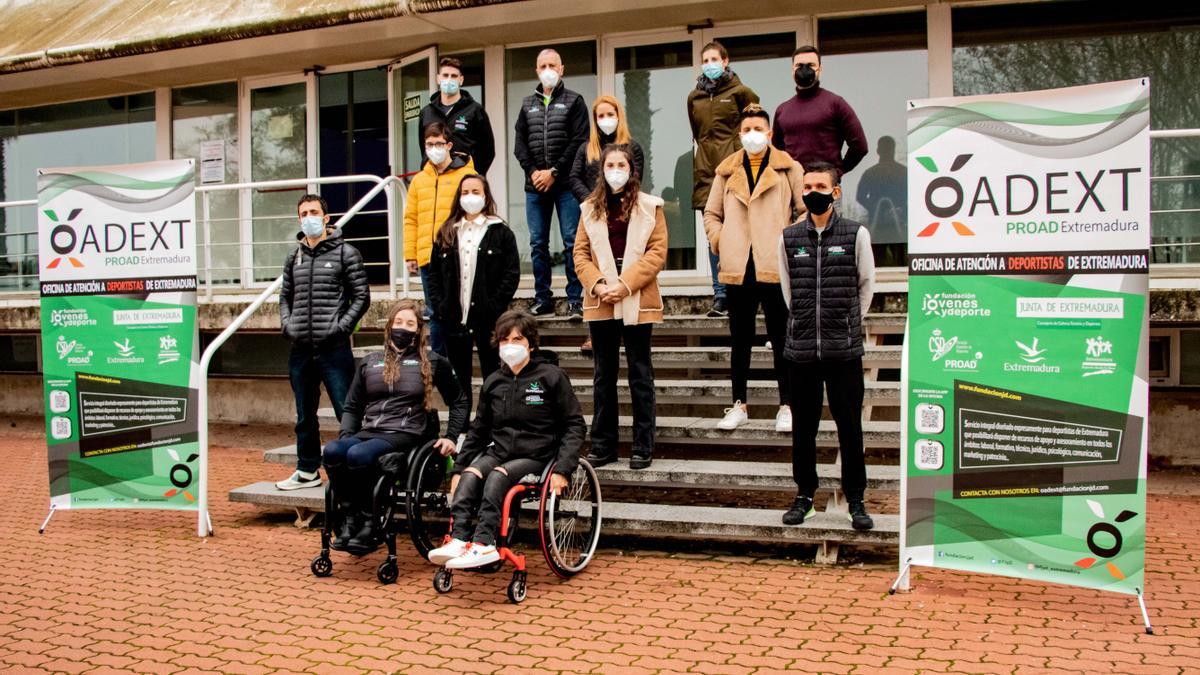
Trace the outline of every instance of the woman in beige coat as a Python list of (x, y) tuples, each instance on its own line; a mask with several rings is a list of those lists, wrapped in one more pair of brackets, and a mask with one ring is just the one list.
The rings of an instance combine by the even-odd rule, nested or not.
[(768, 335), (774, 354), (774, 368), (779, 390), (780, 407), (776, 416), (775, 429), (780, 432), (791, 432), (790, 398), (783, 354), (788, 312), (779, 284), (778, 242), (783, 230), (805, 211), (802, 199), (802, 167), (786, 153), (770, 147), (771, 132), (769, 114), (755, 103), (743, 108), (739, 130), (742, 149), (729, 156), (717, 167), (704, 214), (705, 228), (712, 252), (719, 256), (718, 280), (726, 285), (731, 341), (732, 406), (718, 425), (719, 429), (732, 430), (748, 421), (746, 402), (751, 350), (756, 338), (756, 319), (759, 305), (763, 307)]
[(633, 154), (627, 145), (607, 145), (601, 153), (602, 178), (581, 207), (581, 221), (573, 252), (576, 271), (584, 290), (583, 315), (589, 325), (595, 360), (594, 383), (594, 414), (591, 432), (591, 451), (587, 458), (596, 467), (616, 461), (618, 437), (617, 381), (620, 343), (624, 341), (634, 419), (631, 469), (644, 469), (651, 465), (656, 421), (654, 379), (651, 357), (652, 324), (663, 321), (663, 301), (656, 277), (664, 266), (668, 247), (662, 199), (640, 192), (640, 182), (635, 171)]

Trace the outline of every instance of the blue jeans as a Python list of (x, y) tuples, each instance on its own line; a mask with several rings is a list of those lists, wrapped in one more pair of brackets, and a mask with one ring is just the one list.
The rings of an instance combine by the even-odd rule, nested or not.
[(551, 289), (552, 265), (549, 247), (551, 218), (556, 207), (558, 214), (559, 224), (564, 246), (564, 259), (567, 281), (566, 292), (568, 304), (576, 305), (582, 303), (582, 286), (576, 275), (573, 257), (573, 247), (580, 217), (580, 205), (570, 190), (565, 187), (555, 188), (546, 193), (526, 193), (526, 213), (530, 236), (531, 254), (535, 284), (535, 304), (547, 303), (553, 301), (553, 294)]
[(719, 265), (719, 255), (712, 253), (710, 248), (709, 253), (709, 257), (711, 270), (714, 300), (719, 299), (724, 299), (726, 296), (726, 285), (718, 281)]
[[(446, 357), (446, 352), (440, 323), (433, 318), (433, 311), (432, 302), (429, 293), (429, 277), (430, 267), (427, 263), (427, 265), (419, 267), (420, 276), (424, 295), (425, 311), (425, 316), (428, 321), (429, 326), (430, 344), (432, 350)], [(386, 333), (384, 339), (388, 339)]]
[(373, 438), (363, 439), (354, 436), (336, 439), (325, 445), (324, 452), (324, 462), (329, 478), (344, 514), (348, 508), (356, 507), (362, 512), (372, 511), (373, 491), (380, 474), (375, 469), (375, 462), (380, 456), (394, 452), (410, 452), (420, 445), (421, 438), (416, 434), (398, 433), (392, 438)]
[(343, 411), (343, 404), (354, 376), (355, 368), (354, 358), (348, 338), (342, 338), (334, 342), (317, 346), (293, 344), (289, 357), (289, 377), (295, 397), (297, 415), (295, 429), (297, 440), (297, 469), (309, 473), (317, 471), (321, 463), (321, 447), (318, 414), (320, 388), (323, 383), (339, 420)]

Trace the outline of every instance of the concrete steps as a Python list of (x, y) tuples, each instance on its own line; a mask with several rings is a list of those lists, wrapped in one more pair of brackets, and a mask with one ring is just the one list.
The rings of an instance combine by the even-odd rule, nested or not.
[[(720, 420), (715, 417), (660, 417), (656, 421), (656, 444), (689, 444), (737, 446), (791, 446), (791, 432), (775, 432), (774, 419), (751, 419), (745, 424), (732, 431), (718, 429), (716, 425)], [(893, 449), (899, 447), (900, 439), (899, 421), (863, 421), (863, 447)], [(832, 420), (821, 420), (816, 444), (822, 448), (837, 447), (836, 425)], [(622, 441), (631, 440), (633, 417), (621, 416), (618, 421)], [(321, 416), (321, 430), (334, 431), (340, 428), (329, 409), (328, 416)], [(592, 415), (584, 415), (590, 430)]]
[[(716, 380), (681, 380), (656, 378), (655, 386), (657, 404), (707, 404), (728, 406), (731, 399), (731, 385), (728, 381)], [(865, 405), (879, 407), (900, 406), (900, 382), (867, 382), (865, 390)], [(749, 404), (778, 405), (778, 387), (775, 381), (753, 380), (748, 382)], [(580, 401), (591, 401), (594, 397), (594, 384), (591, 378), (574, 377), (571, 383)], [(617, 385), (619, 401), (630, 401), (629, 383), (622, 378)], [(482, 383), (481, 378), (475, 378), (473, 385), (477, 391)]]
[[(690, 336), (729, 336), (728, 319), (693, 315), (666, 315), (661, 323), (654, 325), (653, 332), (655, 336), (679, 335)], [(868, 313), (864, 318), (864, 331), (871, 334), (898, 334), (903, 333), (906, 318), (905, 314), (881, 313)], [(543, 336), (578, 335), (582, 336), (588, 333), (586, 322), (571, 321), (564, 316), (552, 317), (539, 317), (539, 333)], [(757, 320), (758, 334), (765, 334), (765, 319), (760, 315)]]

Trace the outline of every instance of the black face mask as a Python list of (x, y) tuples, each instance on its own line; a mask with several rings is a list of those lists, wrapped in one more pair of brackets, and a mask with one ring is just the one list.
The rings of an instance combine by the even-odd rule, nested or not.
[(809, 212), (815, 215), (821, 215), (827, 212), (831, 206), (834, 200), (832, 193), (825, 193), (814, 190), (803, 195), (802, 199)]
[(817, 81), (816, 73), (812, 65), (808, 64), (803, 64), (795, 70), (793, 75), (796, 86), (801, 89), (808, 89), (815, 85)]
[(392, 343), (398, 350), (402, 352), (408, 349), (413, 343), (416, 337), (416, 332), (401, 328), (392, 328), (390, 332), (390, 338)]

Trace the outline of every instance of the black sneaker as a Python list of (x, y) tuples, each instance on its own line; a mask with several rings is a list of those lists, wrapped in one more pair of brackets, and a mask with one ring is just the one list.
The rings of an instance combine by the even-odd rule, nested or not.
[(341, 525), (338, 529), (336, 535), (330, 544), (330, 548), (337, 551), (347, 551), (349, 542), (361, 527), (361, 523), (358, 518), (358, 514), (354, 513), (347, 513), (346, 509), (342, 510), (343, 515)]
[(723, 297), (719, 297), (714, 299), (712, 307), (707, 314), (708, 317), (715, 318), (723, 318), (728, 316), (728, 310), (725, 298)]
[(849, 508), (848, 517), (852, 523), (852, 527), (857, 530), (869, 530), (873, 529), (874, 525), (872, 518), (867, 514), (864, 502), (860, 501), (849, 502)]
[(794, 500), (792, 507), (785, 512), (782, 518), (783, 525), (799, 525), (804, 523), (807, 518), (812, 516), (815, 512), (813, 506), (813, 498), (805, 496), (797, 496)]
[(567, 315), (570, 322), (581, 322), (583, 319), (583, 312), (581, 303), (573, 303), (568, 305)]
[(593, 468), (598, 468), (616, 462), (618, 459), (616, 452), (599, 454), (594, 449), (587, 454), (586, 459)]
[(634, 470), (640, 470), (649, 468), (652, 462), (652, 453), (648, 451), (643, 451), (635, 450), (630, 461), (630, 468)]
[(553, 300), (536, 303), (530, 306), (530, 312), (536, 316), (553, 315), (555, 312)]

